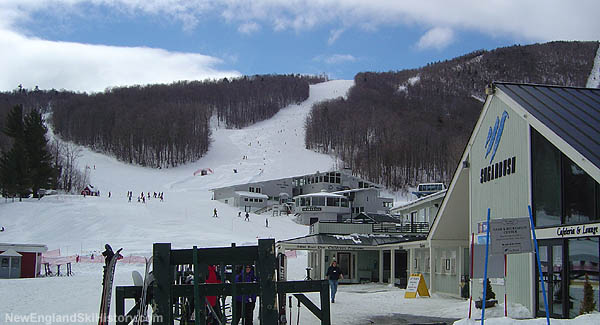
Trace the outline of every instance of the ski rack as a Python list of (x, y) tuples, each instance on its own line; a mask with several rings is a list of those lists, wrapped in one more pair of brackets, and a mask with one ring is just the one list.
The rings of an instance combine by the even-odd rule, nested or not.
[[(178, 307), (176, 302), (183, 297), (194, 300), (194, 310), (196, 314), (194, 324), (206, 324), (206, 296), (232, 297), (231, 314), (235, 314), (237, 308), (242, 308), (233, 296), (256, 294), (259, 298), (259, 324), (278, 325), (277, 295), (291, 293), (315, 315), (323, 325), (331, 325), (330, 310), (329, 285), (327, 280), (300, 281), (275, 281), (276, 260), (274, 239), (258, 239), (258, 246), (237, 246), (215, 248), (171, 249), (171, 243), (154, 243), (153, 248), (154, 266), (153, 264), (154, 285), (148, 288), (148, 294), (152, 297), (153, 309), (152, 324), (174, 324)], [(225, 265), (247, 265), (254, 264), (257, 272), (258, 283), (231, 283), (209, 284), (204, 283), (208, 270), (208, 265), (220, 265), (222, 276)], [(116, 291), (116, 324), (121, 325), (130, 324), (139, 307), (138, 303), (125, 315), (125, 299), (138, 299), (141, 295), (141, 288), (133, 286), (117, 286)], [(194, 265), (194, 284), (175, 284), (177, 265)], [(320, 292), (320, 309), (301, 293)]]

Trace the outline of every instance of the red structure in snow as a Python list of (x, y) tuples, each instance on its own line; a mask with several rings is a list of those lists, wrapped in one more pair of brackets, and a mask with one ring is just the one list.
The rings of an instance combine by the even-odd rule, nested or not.
[(88, 185), (81, 191), (81, 195), (88, 196), (99, 196), (99, 191), (95, 190), (95, 189), (92, 185)]
[(36, 244), (20, 244), (0, 243), (0, 278), (33, 278), (38, 276), (41, 270), (42, 254), (48, 250), (46, 245)]

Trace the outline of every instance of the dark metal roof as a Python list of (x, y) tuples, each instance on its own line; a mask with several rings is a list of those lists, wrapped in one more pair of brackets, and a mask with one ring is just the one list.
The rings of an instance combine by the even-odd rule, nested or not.
[(534, 117), (545, 125), (596, 166), (600, 168), (600, 89), (567, 87), (543, 85), (508, 83), (502, 82), (494, 82), (493, 85), (504, 92), (530, 113)]
[(388, 214), (384, 214), (370, 213), (362, 212), (355, 216), (354, 219), (356, 223), (358, 220), (362, 220), (366, 222), (383, 223), (401, 223), (401, 220), (395, 218)]
[(311, 245), (336, 245), (359, 246), (376, 246), (380, 245), (405, 242), (425, 239), (427, 236), (411, 235), (366, 235), (359, 234), (345, 235), (323, 234), (315, 234), (306, 236), (287, 240), (278, 241), (278, 243), (288, 244)]

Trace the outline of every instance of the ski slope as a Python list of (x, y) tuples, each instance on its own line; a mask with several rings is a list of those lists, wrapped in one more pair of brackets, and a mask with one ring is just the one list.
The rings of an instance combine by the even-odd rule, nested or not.
[[(91, 184), (101, 191), (100, 197), (84, 197), (77, 195), (57, 195), (17, 202), (0, 201), (0, 223), (6, 230), (0, 234), (0, 242), (44, 244), (50, 249), (61, 249), (62, 255), (99, 255), (106, 242), (116, 249), (123, 247), (123, 255), (151, 255), (153, 242), (171, 242), (173, 248), (210, 247), (237, 245), (255, 245), (259, 238), (287, 239), (308, 234), (308, 227), (294, 223), (290, 217), (275, 217), (251, 214), (249, 223), (237, 217), (239, 209), (211, 200), (210, 188), (336, 169), (335, 158), (304, 149), (304, 121), (313, 103), (345, 95), (354, 82), (342, 80), (311, 85), (309, 99), (298, 105), (289, 105), (270, 119), (240, 130), (224, 128), (213, 122), (213, 141), (207, 154), (198, 161), (177, 168), (153, 169), (125, 164), (105, 155), (83, 148), (79, 163), (81, 168), (88, 168)], [(101, 290), (102, 264), (79, 263), (73, 265), (74, 277), (0, 280), (0, 324), (14, 322), (14, 315), (26, 317), (19, 323), (35, 323), (32, 319), (51, 324), (58, 319), (52, 315), (65, 316), (76, 315), (82, 318), (70, 323), (96, 324)], [(394, 314), (424, 315), (459, 319), (467, 316), (468, 301), (434, 295), (430, 298), (404, 299), (404, 290), (383, 284), (341, 286), (331, 310), (333, 324), (370, 324), (378, 316), (390, 317)], [(132, 270), (143, 272), (144, 265), (117, 264), (114, 285), (132, 285)], [(306, 252), (298, 252), (298, 258), (289, 259), (288, 273), (290, 279), (303, 279), (307, 260)], [(502, 318), (502, 306), (486, 311), (487, 324), (513, 324), (514, 320)], [(135, 198), (142, 192), (164, 192), (164, 202), (154, 198), (139, 204)], [(509, 317), (522, 318), (529, 314), (522, 306), (509, 304)], [(300, 310), (300, 324), (317, 324), (318, 320), (304, 308)], [(557, 322), (552, 324), (590, 324), (600, 317)], [(214, 173), (204, 176), (192, 176), (199, 168), (210, 168)], [(133, 191), (134, 199), (128, 203), (126, 191)], [(298, 311), (295, 307), (292, 314), (295, 321)], [(216, 207), (219, 217), (211, 217)], [(317, 295), (311, 294), (312, 301), (317, 301)], [(115, 310), (113, 298), (110, 314)], [(269, 228), (264, 226), (268, 217)]]

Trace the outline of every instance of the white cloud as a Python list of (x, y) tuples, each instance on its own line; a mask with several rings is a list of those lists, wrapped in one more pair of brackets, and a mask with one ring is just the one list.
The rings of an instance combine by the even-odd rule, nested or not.
[(328, 44), (331, 45), (341, 36), (344, 31), (344, 29), (336, 29), (330, 31), (330, 35), (328, 40)]
[(293, 29), (299, 31), (330, 24), (341, 26), (345, 29), (352, 27), (374, 30), (382, 26), (424, 26), (428, 28), (444, 27), (459, 30), (477, 31), (493, 36), (507, 36), (530, 41), (544, 41), (561, 39), (572, 40), (600, 40), (600, 20), (596, 17), (600, 9), (600, 0), (581, 0), (575, 5), (569, 1), (559, 0), (494, 0), (490, 1), (472, 0), (440, 1), (425, 0), (419, 1), (375, 0), (251, 0), (91, 0), (1, 0), (0, 5), (0, 19), (8, 17), (14, 22), (16, 17), (38, 10), (61, 12), (62, 8), (72, 8), (87, 3), (133, 13), (143, 13), (164, 16), (180, 21), (186, 29), (194, 28), (205, 16), (221, 16), (228, 22), (240, 25), (239, 32), (246, 32), (248, 27), (242, 27), (250, 21), (263, 26), (269, 25), (275, 30)]
[(249, 22), (243, 24), (238, 27), (238, 31), (245, 34), (251, 34), (259, 30), (260, 29), (260, 25), (254, 22)]
[(357, 60), (355, 57), (349, 54), (335, 54), (331, 55), (320, 55), (312, 59), (314, 60), (312, 61), (323, 62), (327, 64), (339, 64), (349, 62), (353, 62)]
[(561, 39), (572, 40), (600, 40), (600, 20), (596, 17), (600, 9), (600, 0), (579, 0), (576, 5), (568, 1), (560, 0), (494, 0), (490, 1), (472, 0), (440, 1), (425, 0), (419, 1), (375, 0), (317, 0), (255, 0), (251, 1), (239, 0), (213, 1), (214, 7), (229, 21), (235, 23), (250, 21), (262, 22), (262, 25), (271, 25), (274, 30), (292, 29), (299, 31), (313, 28), (317, 26), (337, 25), (347, 29), (352, 27), (373, 30), (383, 26), (422, 26), (432, 29), (438, 27), (450, 28), (455, 31), (464, 30), (480, 32), (492, 36), (512, 37), (518, 40), (535, 41), (544, 41)]
[[(600, 40), (600, 20), (596, 17), (600, 9), (600, 0), (579, 0), (576, 5), (567, 0), (458, 0), (454, 1), (338, 0), (122, 0), (0, 0), (0, 67), (0, 89), (12, 89), (21, 82), (27, 87), (38, 85), (43, 88), (49, 87), (85, 90), (99, 90), (109, 86), (137, 83), (166, 82), (182, 79), (215, 78), (239, 74), (235, 71), (222, 71), (217, 68), (222, 61), (218, 58), (192, 53), (175, 53), (159, 49), (118, 47), (47, 41), (34, 38), (36, 32), (28, 29), (28, 23), (35, 13), (61, 16), (68, 23), (70, 15), (84, 15), (102, 6), (105, 12), (116, 11), (130, 15), (155, 15), (160, 18), (180, 22), (183, 29), (192, 30), (207, 17), (221, 17), (225, 22), (235, 25), (240, 33), (251, 33), (263, 28), (271, 28), (276, 31), (293, 30), (299, 33), (311, 29), (326, 26), (331, 29), (328, 42), (331, 46), (347, 29), (356, 28), (376, 32), (378, 28), (406, 26), (417, 29), (426, 28), (430, 30), (418, 41), (418, 48), (443, 48), (455, 39), (454, 34), (462, 31), (479, 32), (494, 37), (512, 38), (517, 42), (560, 40)], [(317, 60), (330, 64), (356, 61), (353, 56), (340, 54), (327, 57), (321, 56)]]
[(436, 27), (426, 32), (420, 39), (417, 44), (417, 48), (422, 50), (432, 48), (438, 49), (439, 50), (444, 48), (452, 42), (454, 38), (454, 33), (450, 28), (446, 28)]
[(0, 51), (0, 70), (2, 74), (0, 81), (0, 89), (5, 90), (15, 89), (18, 83), (29, 89), (38, 86), (42, 89), (63, 89), (82, 91), (101, 91), (108, 87), (138, 84), (167, 83), (179, 80), (193, 80), (239, 76), (237, 71), (222, 71), (214, 68), (221, 63), (220, 59), (199, 54), (171, 52), (160, 49), (140, 47), (121, 47), (83, 44), (68, 42), (55, 42), (25, 37), (13, 32), (0, 30), (0, 48), (11, 51)]

